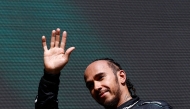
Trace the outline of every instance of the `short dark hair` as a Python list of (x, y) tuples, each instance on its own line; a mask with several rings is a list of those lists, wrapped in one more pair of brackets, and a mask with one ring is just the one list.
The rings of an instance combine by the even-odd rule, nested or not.
[[(91, 61), (93, 62), (101, 60), (104, 60), (108, 62), (108, 66), (111, 68), (112, 68), (114, 74), (116, 75), (116, 72), (120, 70), (123, 70), (120, 64), (113, 60), (114, 59), (108, 58), (101, 58), (97, 59), (93, 60), (95, 61)], [(127, 77), (126, 82), (126, 84), (129, 91), (131, 95), (132, 97), (132, 95), (136, 95), (136, 90), (133, 85)]]

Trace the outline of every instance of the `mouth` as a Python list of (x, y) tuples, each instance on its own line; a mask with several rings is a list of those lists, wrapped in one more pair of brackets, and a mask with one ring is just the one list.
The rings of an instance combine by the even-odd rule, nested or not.
[(101, 91), (99, 94), (99, 98), (104, 98), (106, 94), (107, 92), (108, 94), (108, 90), (103, 90), (105, 91)]

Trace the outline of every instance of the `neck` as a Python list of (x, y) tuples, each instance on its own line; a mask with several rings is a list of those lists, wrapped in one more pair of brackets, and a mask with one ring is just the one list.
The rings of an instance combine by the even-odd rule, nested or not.
[(126, 95), (124, 99), (125, 103), (126, 102), (132, 99), (133, 98), (129, 95)]
[(132, 98), (128, 90), (124, 93), (122, 94), (121, 95), (120, 100), (117, 106), (118, 107), (124, 103), (132, 99)]

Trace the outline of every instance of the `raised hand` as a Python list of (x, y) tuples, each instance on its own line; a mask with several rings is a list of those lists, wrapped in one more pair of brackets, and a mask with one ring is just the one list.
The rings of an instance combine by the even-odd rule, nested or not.
[(44, 51), (44, 66), (46, 71), (53, 74), (58, 74), (64, 66), (68, 63), (69, 57), (71, 53), (75, 48), (76, 47), (72, 47), (68, 48), (65, 52), (65, 49), (67, 34), (65, 30), (62, 34), (62, 38), (61, 43), (60, 45), (60, 30), (58, 27), (55, 32), (55, 30), (53, 30), (51, 36), (50, 49), (48, 50), (46, 42), (46, 40), (45, 36), (42, 36), (42, 44)]

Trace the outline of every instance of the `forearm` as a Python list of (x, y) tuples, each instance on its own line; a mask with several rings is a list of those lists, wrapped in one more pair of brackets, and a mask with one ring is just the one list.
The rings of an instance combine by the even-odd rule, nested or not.
[(35, 101), (35, 109), (58, 109), (58, 99), (57, 99), (59, 87), (59, 76), (60, 76), (59, 74), (55, 75), (50, 74), (44, 70), (44, 74), (40, 81), (38, 89), (38, 94)]

